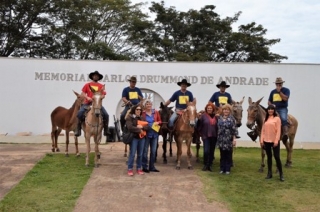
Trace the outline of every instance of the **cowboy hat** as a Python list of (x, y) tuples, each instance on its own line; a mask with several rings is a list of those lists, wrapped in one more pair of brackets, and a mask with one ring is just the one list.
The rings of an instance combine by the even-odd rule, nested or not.
[(93, 76), (96, 75), (100, 76), (99, 77), (98, 81), (102, 79), (103, 77), (104, 76), (97, 71), (93, 71), (95, 72), (91, 72), (89, 75), (89, 77), (92, 81), (93, 80)]
[(229, 85), (227, 85), (225, 81), (221, 81), (221, 83), (216, 85), (218, 89), (219, 88), (222, 86), (227, 88), (231, 86)]
[(182, 81), (177, 83), (177, 85), (181, 86), (181, 84), (186, 84), (187, 86), (188, 87), (192, 85), (186, 81), (188, 80), (184, 79)]
[(286, 81), (283, 81), (281, 77), (277, 77), (275, 82), (273, 83), (277, 84), (281, 84), (285, 82)]
[(129, 80), (127, 81), (132, 82), (137, 82), (137, 78), (135, 76), (131, 76)]

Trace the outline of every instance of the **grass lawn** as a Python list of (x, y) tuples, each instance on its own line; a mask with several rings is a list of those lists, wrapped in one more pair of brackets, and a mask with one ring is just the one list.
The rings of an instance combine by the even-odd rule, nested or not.
[[(80, 195), (92, 172), (93, 167), (85, 167), (84, 162), (85, 154), (81, 154), (81, 157), (70, 157), (66, 158), (64, 154), (47, 154), (42, 160), (38, 162), (32, 170), (28, 172), (22, 181), (8, 193), (0, 203), (0, 211), (12, 212), (23, 211), (25, 212), (30, 211), (72, 211), (75, 205), (76, 201)], [(90, 161), (93, 161), (93, 152), (90, 156)]]
[[(279, 179), (279, 175), (274, 173), (276, 169), (275, 162), (273, 158), (273, 178), (269, 180), (264, 179), (267, 173), (267, 167), (263, 173), (258, 172), (261, 160), (260, 153), (260, 149), (256, 148), (237, 148), (233, 156), (235, 166), (231, 171), (231, 175), (223, 175), (219, 174), (219, 162), (220, 156), (218, 148), (215, 152), (215, 159), (213, 168), (215, 172), (201, 171), (202, 161), (197, 168), (197, 173), (201, 178), (204, 185), (204, 193), (209, 201), (219, 201), (226, 205), (230, 211), (242, 212), (255, 211), (253, 212), (277, 211), (281, 212), (290, 211), (320, 211), (320, 206), (319, 202), (320, 196), (320, 150), (294, 150), (293, 155), (293, 164), (292, 168), (283, 168), (285, 181), (280, 183)], [(283, 166), (286, 158), (286, 151), (281, 149), (281, 158)], [(201, 147), (201, 158), (203, 149)]]

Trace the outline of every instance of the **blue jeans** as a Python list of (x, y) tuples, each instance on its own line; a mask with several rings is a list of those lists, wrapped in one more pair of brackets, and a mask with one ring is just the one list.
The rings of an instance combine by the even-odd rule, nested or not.
[(142, 165), (142, 156), (145, 142), (145, 138), (140, 139), (136, 138), (134, 138), (130, 145), (130, 152), (128, 162), (128, 170), (132, 170), (133, 169), (134, 161), (136, 153), (137, 151), (136, 167), (137, 169), (141, 169)]
[(126, 116), (127, 112), (130, 108), (129, 104), (128, 106), (127, 104), (122, 112), (121, 111), (120, 119), (124, 119), (123, 120), (125, 119), (125, 114)]
[[(168, 127), (173, 128), (174, 123), (178, 116), (179, 115), (175, 112), (177, 111), (174, 111), (170, 118), (168, 123)], [(195, 128), (197, 126), (197, 122), (198, 120), (196, 117), (195, 122)]]
[[(79, 120), (83, 120), (85, 118), (84, 116), (86, 109), (84, 109), (88, 107), (92, 104), (82, 104), (78, 112), (77, 117)], [(101, 107), (101, 111), (103, 119), (104, 120), (109, 120), (109, 115), (103, 106)]]
[(154, 170), (155, 168), (154, 164), (155, 162), (155, 157), (157, 149), (157, 147), (158, 137), (156, 137), (150, 138), (146, 137), (145, 142), (143, 153), (142, 162), (142, 166), (144, 169), (148, 169), (148, 155), (149, 145), (150, 147), (150, 153), (149, 166), (149, 170)]
[(288, 109), (286, 108), (276, 108), (276, 110), (278, 113), (280, 117), (282, 126), (287, 126), (288, 124), (287, 120), (288, 114)]
[(214, 155), (217, 139), (217, 137), (209, 137), (205, 139), (203, 139), (203, 151), (204, 161), (204, 165), (211, 166), (213, 163)]

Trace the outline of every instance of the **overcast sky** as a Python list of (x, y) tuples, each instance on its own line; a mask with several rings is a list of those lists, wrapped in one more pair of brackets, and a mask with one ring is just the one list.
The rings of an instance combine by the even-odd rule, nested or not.
[[(221, 18), (225, 18), (227, 16), (233, 16), (237, 11), (242, 11), (242, 13), (234, 28), (241, 24), (247, 24), (252, 22), (256, 22), (256, 24), (261, 24), (264, 28), (268, 30), (266, 37), (269, 39), (281, 38), (280, 42), (272, 47), (271, 51), (288, 57), (288, 60), (283, 60), (283, 63), (315, 63), (320, 64), (320, 0), (269, 0), (265, 1), (255, 0), (170, 0), (166, 0), (165, 3), (166, 7), (173, 6), (179, 11), (187, 11), (190, 9), (194, 9), (198, 10), (205, 5), (216, 5), (215, 12), (219, 14)], [(147, 11), (151, 1), (135, 0), (131, 0), (132, 3), (144, 2), (148, 3), (143, 11)], [(161, 0), (152, 0), (155, 2), (161, 2)]]

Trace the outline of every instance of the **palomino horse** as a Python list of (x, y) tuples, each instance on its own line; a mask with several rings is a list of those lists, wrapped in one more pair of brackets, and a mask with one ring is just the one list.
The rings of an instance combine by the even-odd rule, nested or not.
[[(60, 151), (58, 147), (58, 137), (62, 130), (65, 130), (66, 138), (66, 143), (65, 156), (69, 156), (68, 152), (69, 138), (69, 132), (71, 131), (75, 131), (77, 123), (77, 114), (85, 98), (84, 96), (78, 94), (77, 92), (73, 91), (77, 98), (70, 109), (66, 109), (66, 108), (60, 106), (54, 109), (51, 114), (51, 119), (52, 129), (51, 133), (52, 147), (52, 152), (58, 152)], [(75, 141), (76, 153), (77, 156), (81, 156), (80, 155), (78, 148), (78, 139), (75, 135), (74, 137)]]
[[(252, 100), (249, 96), (248, 102), (249, 102), (247, 122), (247, 126), (249, 129), (253, 129), (254, 125), (260, 139), (262, 126), (264, 122), (266, 114), (266, 109), (260, 105), (260, 103), (263, 98), (263, 97), (256, 102), (252, 102)], [(289, 138), (289, 142), (284, 143), (285, 146), (287, 151), (287, 160), (285, 166), (287, 167), (291, 167), (292, 163), (292, 155), (294, 140), (296, 133), (298, 125), (298, 122), (296, 118), (289, 114), (288, 117), (288, 122), (290, 123), (288, 135)], [(264, 159), (265, 157), (265, 151), (262, 147), (261, 150), (261, 166), (259, 170), (261, 172), (263, 172), (263, 169), (265, 165)]]
[(197, 115), (196, 106), (196, 102), (194, 99), (194, 102), (190, 102), (186, 101), (187, 105), (187, 107), (185, 111), (179, 116), (175, 124), (173, 135), (176, 142), (177, 148), (177, 160), (176, 169), (180, 169), (180, 163), (182, 152), (182, 145), (183, 141), (185, 141), (187, 146), (187, 157), (188, 169), (192, 169), (192, 165), (191, 164), (190, 159), (192, 155), (191, 152), (191, 147), (192, 137), (194, 132), (194, 128), (196, 121)]
[(99, 145), (101, 141), (102, 136), (103, 122), (101, 113), (103, 92), (104, 92), (105, 86), (101, 89), (97, 91), (95, 91), (90, 85), (90, 90), (92, 91), (93, 95), (92, 100), (92, 104), (90, 109), (86, 115), (85, 122), (83, 122), (82, 127), (83, 130), (86, 143), (86, 160), (85, 165), (89, 167), (89, 154), (91, 150), (90, 145), (90, 139), (93, 135), (95, 146), (95, 156), (94, 161), (95, 167), (99, 167), (100, 158)]
[(162, 156), (163, 158), (163, 163), (167, 164), (167, 159), (166, 155), (167, 149), (167, 142), (169, 141), (170, 146), (169, 151), (170, 157), (172, 157), (172, 136), (170, 136), (170, 133), (168, 129), (168, 123), (171, 116), (173, 112), (171, 107), (165, 106), (161, 101), (159, 113), (161, 118), (162, 124), (159, 133), (163, 138), (163, 146), (162, 144), (163, 152)]

